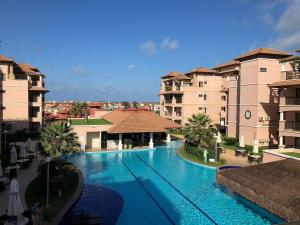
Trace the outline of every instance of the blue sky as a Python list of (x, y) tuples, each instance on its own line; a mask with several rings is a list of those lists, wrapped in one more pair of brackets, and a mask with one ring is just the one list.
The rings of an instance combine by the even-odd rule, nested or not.
[(47, 100), (101, 100), (120, 101), (124, 100), (149, 101), (154, 101), (158, 100), (160, 76), (171, 71), (185, 72), (199, 66), (210, 67), (231, 59), (241, 53), (257, 47), (265, 46), (287, 50), (300, 47), (300, 0), (212, 0), (208, 1), (192, 0), (153, 0), (149, 1), (141, 0), (63, 0), (54, 0), (50, 1), (30, 0), (25, 1), (11, 0), (2, 2), (1, 5), (0, 54), (14, 58), (18, 62), (26, 62), (36, 66), (47, 75), (46, 85), (50, 91), (47, 95)]

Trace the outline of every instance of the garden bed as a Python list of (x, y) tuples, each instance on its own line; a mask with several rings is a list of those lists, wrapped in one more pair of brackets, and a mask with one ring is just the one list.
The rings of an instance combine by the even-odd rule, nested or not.
[[(50, 192), (49, 203), (49, 207), (45, 208), (43, 218), (45, 221), (50, 222), (55, 218), (69, 201), (75, 193), (79, 184), (79, 176), (75, 166), (71, 165), (67, 165), (67, 172), (64, 178), (67, 187), (63, 190), (60, 197), (56, 194)], [(44, 173), (40, 173), (28, 186), (25, 194), (25, 198), (28, 208), (31, 208), (34, 204), (38, 202), (42, 204), (42, 205), (46, 205), (46, 194), (45, 190), (46, 190), (45, 182), (46, 176)]]

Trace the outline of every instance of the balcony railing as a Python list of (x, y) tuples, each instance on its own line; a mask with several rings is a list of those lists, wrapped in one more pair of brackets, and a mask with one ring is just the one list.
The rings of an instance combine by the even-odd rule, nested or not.
[(300, 97), (286, 97), (285, 100), (285, 104), (288, 105), (300, 105)]
[(170, 99), (166, 99), (165, 102), (167, 104), (171, 104), (172, 102), (172, 100)]
[(176, 99), (176, 103), (182, 103), (182, 99), (180, 98), (181, 99)]
[(165, 112), (165, 116), (171, 116), (173, 115), (169, 112)]
[(172, 86), (166, 86), (165, 89), (165, 91), (172, 91)]
[(182, 112), (175, 112), (175, 116), (177, 117), (181, 117), (182, 116)]
[(286, 74), (286, 80), (295, 79), (300, 79), (300, 73), (298, 72), (291, 71), (287, 71)]
[(286, 121), (285, 124), (285, 130), (291, 130), (300, 131), (300, 122), (290, 121)]

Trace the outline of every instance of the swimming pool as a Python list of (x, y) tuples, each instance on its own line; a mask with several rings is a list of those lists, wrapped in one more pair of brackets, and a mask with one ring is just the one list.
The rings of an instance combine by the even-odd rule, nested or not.
[(102, 224), (135, 225), (141, 225), (180, 224), (184, 225), (203, 224), (237, 225), (242, 224), (263, 224), (282, 223), (280, 219), (244, 199), (218, 187), (215, 182), (216, 170), (208, 167), (195, 165), (179, 158), (176, 151), (180, 146), (181, 142), (172, 142), (170, 146), (159, 147), (155, 150), (139, 151), (128, 151), (104, 153), (90, 153), (74, 154), (68, 157), (68, 160), (75, 164), (82, 172), (84, 177), (84, 190), (79, 200), (68, 214), (69, 216), (77, 210), (85, 211), (93, 216), (102, 218)]

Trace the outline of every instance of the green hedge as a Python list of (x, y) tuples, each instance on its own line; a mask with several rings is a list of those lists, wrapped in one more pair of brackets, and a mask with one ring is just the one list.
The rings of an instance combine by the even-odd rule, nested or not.
[(228, 137), (224, 137), (223, 140), (223, 141), (225, 145), (238, 146), (239, 144), (239, 139), (237, 138)]

